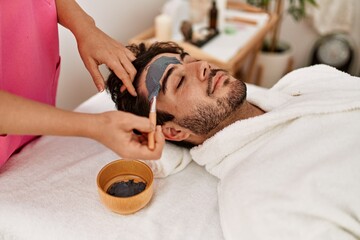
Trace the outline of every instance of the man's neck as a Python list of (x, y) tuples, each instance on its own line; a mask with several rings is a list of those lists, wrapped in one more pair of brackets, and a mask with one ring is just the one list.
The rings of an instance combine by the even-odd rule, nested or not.
[(195, 143), (197, 145), (201, 144), (207, 139), (213, 136), (218, 132), (228, 126), (238, 121), (254, 117), (261, 115), (265, 113), (265, 111), (254, 105), (253, 105), (247, 101), (245, 101), (240, 107), (235, 110), (232, 114), (219, 124), (216, 128), (206, 135), (204, 136), (194, 136), (194, 137), (191, 142)]

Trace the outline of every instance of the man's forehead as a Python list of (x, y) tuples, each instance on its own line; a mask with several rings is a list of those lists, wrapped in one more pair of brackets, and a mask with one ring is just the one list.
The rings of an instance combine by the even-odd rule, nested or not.
[(176, 53), (164, 53), (160, 54), (156, 56), (149, 62), (145, 68), (146, 73), (149, 69), (152, 63), (153, 63), (159, 59), (159, 58), (164, 57), (175, 57), (179, 59), (180, 59), (180, 54)]
[(169, 67), (169, 65), (177, 64), (181, 64), (180, 56), (179, 54), (171, 53), (163, 53), (165, 54), (160, 54), (153, 58), (148, 64), (141, 75), (141, 83), (142, 89), (146, 90), (148, 97), (149, 101), (152, 97), (157, 95), (159, 90), (160, 90), (160, 81)]

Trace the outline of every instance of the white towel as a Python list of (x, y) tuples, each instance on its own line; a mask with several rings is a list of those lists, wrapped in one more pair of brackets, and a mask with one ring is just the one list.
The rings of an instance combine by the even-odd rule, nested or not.
[(102, 204), (97, 191), (96, 178), (100, 170), (107, 164), (119, 158), (118, 156), (97, 142), (85, 138), (69, 137), (44, 136), (25, 147), (20, 153), (13, 156), (0, 171), (0, 239), (35, 240), (111, 240), (122, 239), (141, 240), (145, 239), (154, 240), (179, 240), (195, 238), (195, 239), (218, 240), (223, 239), (219, 221), (217, 204), (216, 179), (195, 163), (190, 164), (181, 172), (154, 181), (154, 195), (147, 206), (134, 214), (124, 216), (112, 212)]
[[(112, 212), (102, 204), (98, 195), (96, 181), (97, 174), (107, 164), (120, 158), (116, 154), (99, 143), (90, 139), (74, 137), (43, 136), (24, 147), (20, 153), (14, 155), (0, 170), (0, 239), (37, 240), (100, 240), (129, 239), (133, 240), (144, 239), (154, 240), (169, 239), (177, 240), (190, 239), (223, 240), (218, 215), (216, 187), (217, 179), (209, 174), (201, 167), (194, 163), (187, 165), (190, 160), (188, 150), (166, 143), (162, 158), (158, 161), (151, 161), (155, 177), (168, 177), (154, 180), (154, 194), (149, 204), (139, 211), (133, 214), (124, 216)], [(77, 109), (89, 112), (112, 110), (113, 104), (105, 93), (101, 93), (88, 100)]]
[(360, 79), (338, 71), (334, 68), (323, 65), (319, 65), (294, 71), (283, 78), (270, 91), (260, 90), (249, 95), (249, 101), (269, 112), (266, 114), (234, 123), (216, 134), (201, 145), (192, 149), (191, 154), (194, 160), (220, 179), (218, 193), (221, 225), (226, 239), (334, 239), (353, 239), (360, 238), (360, 160)]

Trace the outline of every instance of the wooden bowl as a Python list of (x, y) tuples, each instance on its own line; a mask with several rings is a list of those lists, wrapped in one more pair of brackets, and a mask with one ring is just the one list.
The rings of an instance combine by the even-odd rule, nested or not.
[[(103, 167), (98, 174), (97, 179), (98, 192), (101, 200), (104, 205), (112, 211), (121, 214), (131, 214), (141, 209), (146, 206), (152, 197), (153, 193), (153, 173), (151, 169), (144, 163), (138, 160), (125, 159), (121, 159), (112, 162)], [(108, 194), (107, 191), (111, 185), (117, 182), (131, 180), (132, 178), (136, 182), (142, 181), (146, 183), (146, 188), (141, 192), (135, 195), (128, 197), (119, 197)]]

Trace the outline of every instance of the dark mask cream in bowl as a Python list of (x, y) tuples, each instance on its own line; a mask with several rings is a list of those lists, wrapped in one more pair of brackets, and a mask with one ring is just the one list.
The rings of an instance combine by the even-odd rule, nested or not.
[(121, 214), (131, 214), (136, 212), (146, 206), (152, 198), (153, 192), (153, 173), (149, 166), (139, 160), (123, 159), (122, 159), (111, 162), (102, 168), (97, 177), (97, 183), (99, 195), (102, 203), (112, 211)]

